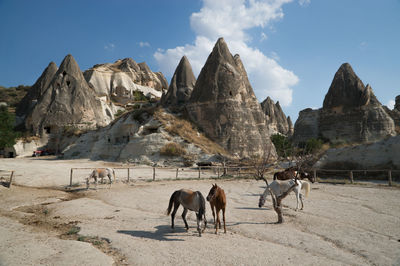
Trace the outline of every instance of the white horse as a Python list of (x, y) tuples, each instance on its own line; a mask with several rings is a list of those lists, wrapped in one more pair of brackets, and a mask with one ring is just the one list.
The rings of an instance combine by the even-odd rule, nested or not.
[[(299, 198), (301, 202), (301, 210), (302, 210), (304, 206), (303, 201), (303, 194), (301, 194), (301, 190), (304, 189), (305, 191), (305, 196), (308, 197), (310, 190), (310, 183), (306, 181), (302, 180), (299, 180), (291, 179), (289, 180), (275, 180), (269, 184), (269, 187), (274, 195), (278, 197), (279, 196), (290, 189), (292, 186), (296, 184), (295, 188), (293, 190), (296, 196), (297, 201), (296, 212), (299, 208)], [(259, 207), (261, 208), (265, 203), (266, 198), (270, 193), (268, 186), (260, 197), (259, 202)]]
[(97, 188), (98, 178), (101, 178), (101, 183), (103, 183), (103, 179), (104, 177), (108, 177), (110, 182), (110, 186), (111, 188), (112, 178), (113, 178), (115, 183), (116, 177), (114, 169), (110, 168), (96, 168), (96, 170), (95, 168), (87, 179), (86, 177), (86, 181), (87, 189), (89, 188), (89, 182), (92, 177), (93, 179), (94, 177), (96, 189)]

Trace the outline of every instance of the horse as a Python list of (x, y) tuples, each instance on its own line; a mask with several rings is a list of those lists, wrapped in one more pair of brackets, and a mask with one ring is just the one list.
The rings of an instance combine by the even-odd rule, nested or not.
[[(222, 209), (224, 228), (224, 233), (226, 233), (225, 214), (226, 202), (226, 198), (224, 190), (216, 185), (212, 185), (212, 186), (206, 199), (209, 201), (211, 208), (214, 220), (215, 228), (215, 234), (217, 234), (218, 230), (218, 224), (220, 229), (221, 229), (221, 224), (220, 220), (219, 215), (220, 210)], [(215, 214), (214, 209), (215, 207), (217, 218), (217, 220), (215, 220)]]
[(312, 183), (316, 182), (315, 181), (314, 177), (308, 173), (304, 171), (299, 170), (295, 167), (291, 167), (286, 169), (285, 170), (280, 172), (276, 172), (273, 177), (273, 180), (285, 180), (292, 179), (296, 177), (301, 180), (305, 179), (306, 178)]
[[(201, 232), (203, 232), (207, 226), (207, 222), (205, 214), (206, 210), (205, 200), (203, 196), (200, 191), (194, 191), (187, 189), (182, 189), (176, 191), (171, 195), (167, 211), (167, 215), (171, 214), (172, 205), (174, 205), (174, 209), (171, 215), (171, 228), (174, 228), (174, 221), (175, 215), (180, 205), (182, 205), (184, 209), (182, 216), (183, 222), (184, 220), (186, 230), (190, 229), (186, 220), (186, 215), (189, 210), (196, 212), (197, 224), (197, 230), (201, 238)], [(204, 226), (203, 231), (201, 228), (203, 218), (204, 216)]]
[(95, 168), (86, 180), (87, 190), (89, 187), (89, 182), (91, 178), (94, 178), (96, 187), (97, 188), (98, 177), (99, 178), (101, 178), (101, 182), (103, 183), (103, 179), (104, 177), (108, 177), (110, 182), (110, 186), (111, 186), (112, 180), (113, 177), (115, 183), (116, 177), (114, 169), (110, 168)]
[[(310, 190), (310, 183), (296, 179), (291, 179), (289, 180), (274, 180), (269, 186), (272, 192), (275, 196), (279, 196), (283, 194), (285, 192), (291, 187), (296, 184), (295, 188), (293, 190), (296, 196), (297, 201), (296, 210), (296, 212), (299, 208), (299, 198), (301, 202), (301, 209), (302, 211), (304, 206), (303, 201), (303, 195), (301, 194), (301, 190), (304, 189), (305, 191), (305, 196), (308, 197)], [(259, 202), (259, 207), (261, 208), (265, 203), (266, 198), (270, 193), (268, 187), (267, 187), (264, 192), (260, 197)]]

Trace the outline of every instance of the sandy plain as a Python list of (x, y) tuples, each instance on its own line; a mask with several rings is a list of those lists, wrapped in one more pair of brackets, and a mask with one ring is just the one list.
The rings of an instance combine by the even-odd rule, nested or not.
[[(6, 175), (6, 170), (15, 170), (14, 184), (9, 188), (0, 185), (0, 265), (218, 265), (400, 265), (400, 189), (374, 185), (352, 185), (315, 183), (302, 211), (295, 211), (296, 201), (293, 193), (284, 200), (284, 224), (276, 224), (277, 216), (271, 207), (270, 198), (264, 208), (258, 208), (258, 200), (265, 187), (262, 182), (251, 179), (196, 179), (196, 172), (186, 174), (194, 179), (184, 180), (162, 179), (174, 174), (170, 171), (157, 170), (157, 182), (147, 182), (145, 176), (151, 175), (151, 168), (136, 169), (129, 183), (125, 182), (121, 170), (116, 184), (110, 186), (101, 183), (95, 191), (93, 185), (88, 191), (75, 186), (69, 193), (64, 187), (69, 184), (70, 167), (120, 167), (124, 165), (84, 160), (56, 160), (52, 158), (24, 158), (20, 159), (0, 159), (0, 175)], [(188, 213), (189, 231), (185, 230), (180, 215), (183, 209), (178, 211), (175, 221), (175, 229), (170, 228), (170, 217), (165, 214), (170, 195), (177, 189), (186, 188), (201, 191), (205, 197), (214, 182), (224, 189), (227, 196), (227, 233), (214, 233), (211, 210), (207, 202), (208, 227), (201, 238), (197, 234), (195, 216), (193, 212)], [(81, 183), (90, 170), (83, 169), (74, 173), (74, 183)]]

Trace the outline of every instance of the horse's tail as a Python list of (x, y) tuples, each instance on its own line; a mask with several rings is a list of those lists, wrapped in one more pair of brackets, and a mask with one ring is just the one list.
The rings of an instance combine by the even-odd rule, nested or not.
[(310, 183), (306, 181), (302, 181), (302, 189), (306, 190), (305, 191), (305, 195), (307, 198), (310, 192), (311, 187)]
[(201, 192), (197, 191), (197, 193), (200, 199), (200, 205), (198, 215), (200, 220), (202, 220), (203, 215), (205, 215), (206, 206), (204, 197), (203, 196)]
[(176, 191), (172, 194), (170, 198), (168, 207), (167, 211), (167, 215), (169, 215), (171, 211), (173, 203), (174, 203), (176, 197), (178, 196), (179, 192), (178, 190)]

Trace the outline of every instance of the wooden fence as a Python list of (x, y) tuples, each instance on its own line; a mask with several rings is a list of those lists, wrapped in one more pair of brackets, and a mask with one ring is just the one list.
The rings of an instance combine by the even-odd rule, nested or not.
[[(237, 178), (250, 177), (254, 176), (254, 167), (242, 167), (238, 166), (234, 167), (212, 166), (194, 167), (190, 168), (180, 167), (155, 167), (133, 166), (128, 166), (126, 167), (114, 167), (116, 174), (117, 180), (129, 183), (134, 180), (140, 180), (151, 181), (160, 180), (206, 178), (217, 178), (230, 177)], [(353, 184), (355, 181), (354, 173), (362, 173), (366, 176), (367, 173), (381, 173), (379, 180), (385, 180), (389, 186), (392, 186), (394, 182), (392, 177), (394, 173), (400, 173), (400, 170), (392, 170), (388, 169), (378, 170), (346, 170), (324, 169), (311, 169), (315, 180), (324, 180), (327, 173), (336, 174), (336, 178), (343, 179), (347, 179)], [(89, 176), (89, 175), (94, 168), (70, 168), (70, 174), (69, 185), (73, 186), (73, 180), (82, 181)], [(270, 169), (266, 174), (267, 177), (275, 172), (280, 171), (280, 169)], [(365, 178), (365, 180), (378, 180), (373, 178)], [(386, 176), (382, 179), (382, 175)]]
[(0, 179), (1, 185), (5, 186), (9, 188), (11, 187), (13, 180), (15, 171), (13, 170), (0, 170)]

